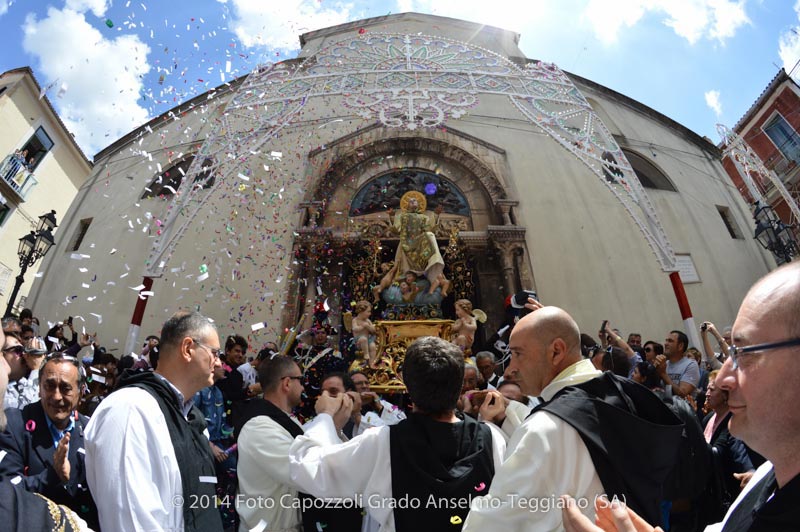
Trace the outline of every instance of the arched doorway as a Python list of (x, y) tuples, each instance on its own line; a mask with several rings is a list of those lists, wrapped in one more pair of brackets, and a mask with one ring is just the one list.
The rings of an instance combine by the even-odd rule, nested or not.
[[(503, 322), (505, 296), (521, 288), (534, 288), (525, 240), (525, 228), (515, 226), (513, 208), (518, 202), (508, 197), (503, 171), (504, 151), (453, 130), (437, 131), (436, 136), (405, 135), (382, 128), (369, 128), (357, 137), (312, 155), (326, 161), (318, 175), (310, 176), (311, 186), (302, 207), (306, 211), (296, 232), (294, 245), (296, 285), (289, 290), (298, 294), (297, 300), (287, 305), (284, 326), (293, 327), (299, 321), (310, 324), (314, 306), (324, 296), (330, 309), (332, 322), (341, 323), (338, 309), (346, 309), (357, 300), (370, 296), (370, 287), (380, 279), (380, 263), (394, 256), (398, 239), (390, 230), (389, 208), (397, 210), (401, 196), (410, 190), (420, 191), (430, 198), (429, 211), (441, 205), (442, 209), (435, 235), (445, 260), (446, 274), (453, 278), (455, 289), (450, 301), (443, 304), (444, 315), (452, 315), (452, 301), (463, 296), (485, 311), (489, 317), (483, 331), (487, 337)], [(484, 152), (482, 158), (473, 154)]]

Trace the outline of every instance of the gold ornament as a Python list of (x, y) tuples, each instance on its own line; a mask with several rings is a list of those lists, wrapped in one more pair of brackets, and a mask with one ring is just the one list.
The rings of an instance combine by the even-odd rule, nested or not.
[(427, 201), (425, 195), (418, 191), (407, 191), (402, 197), (400, 201), (400, 206), (403, 211), (408, 211), (408, 204), (410, 199), (413, 198), (417, 200), (418, 206), (418, 212), (422, 213), (426, 211), (427, 205)]

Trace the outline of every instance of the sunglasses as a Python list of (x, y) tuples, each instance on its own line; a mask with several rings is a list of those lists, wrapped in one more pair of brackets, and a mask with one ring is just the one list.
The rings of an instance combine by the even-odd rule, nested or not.
[(647, 347), (643, 350), (646, 352), (651, 352), (655, 350), (651, 347)]
[(3, 353), (13, 353), (18, 356), (22, 356), (24, 353), (24, 346), (19, 345), (11, 347), (2, 349)]

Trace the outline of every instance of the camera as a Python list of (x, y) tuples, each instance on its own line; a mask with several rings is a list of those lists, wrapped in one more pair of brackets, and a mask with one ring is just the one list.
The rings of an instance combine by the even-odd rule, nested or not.
[(707, 323), (703, 323), (700, 328), (702, 332), (703, 331), (706, 331), (708, 329), (708, 325)]
[(519, 317), (524, 317), (532, 311), (524, 307), (530, 297), (537, 301), (538, 301), (538, 297), (536, 291), (530, 290), (522, 290), (514, 295), (511, 299), (511, 307), (514, 309), (521, 309), (519, 313)]
[(511, 300), (511, 307), (518, 309), (524, 309), (529, 297), (538, 301), (538, 296), (536, 291), (530, 290), (522, 290), (514, 295)]

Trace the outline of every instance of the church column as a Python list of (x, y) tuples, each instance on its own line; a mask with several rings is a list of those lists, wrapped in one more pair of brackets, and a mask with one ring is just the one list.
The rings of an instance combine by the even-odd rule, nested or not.
[(503, 226), (515, 226), (511, 215), (512, 207), (518, 206), (519, 202), (515, 200), (505, 199), (500, 199), (495, 201), (496, 205), (500, 211), (503, 221)]
[(519, 282), (520, 278), (515, 256), (518, 252), (519, 247), (525, 248), (525, 235), (526, 229), (523, 227), (510, 225), (496, 226), (489, 225), (486, 229), (490, 239), (499, 253), (503, 277), (504, 289), (507, 295), (514, 294), (520, 289)]
[(510, 242), (495, 242), (495, 246), (499, 252), (504, 290), (506, 295), (515, 294), (518, 290), (516, 279), (516, 272), (514, 254), (516, 246)]

